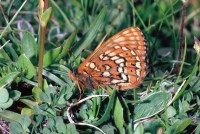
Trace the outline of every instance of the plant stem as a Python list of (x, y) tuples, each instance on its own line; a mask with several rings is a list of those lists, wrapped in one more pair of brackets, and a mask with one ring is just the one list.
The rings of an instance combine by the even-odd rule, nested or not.
[(38, 73), (38, 87), (42, 89), (42, 72), (43, 62), (44, 48), (45, 35), (46, 31), (46, 27), (42, 27), (41, 25), (40, 30), (41, 28), (40, 35), (40, 45), (39, 58)]
[[(40, 43), (39, 58), (38, 73), (38, 87), (42, 89), (43, 85), (42, 86), (43, 80), (42, 75), (43, 63), (44, 47), (46, 31), (46, 24), (45, 26), (41, 24), (43, 22), (40, 22)], [(49, 4), (49, 0), (44, 0), (44, 10), (43, 12), (47, 9)]]
[[(182, 52), (183, 44), (182, 46), (183, 34), (184, 23), (185, 11), (186, 7), (185, 3), (183, 3), (182, 10), (182, 17), (181, 21), (180, 36), (179, 46), (178, 53), (178, 57), (177, 61), (180, 61), (181, 60)], [(180, 64), (177, 64), (176, 67), (176, 74), (178, 75), (179, 74)]]

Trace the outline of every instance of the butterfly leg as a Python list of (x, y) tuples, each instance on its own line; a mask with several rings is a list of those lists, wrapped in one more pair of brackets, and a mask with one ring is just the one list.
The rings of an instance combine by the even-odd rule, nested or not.
[(80, 95), (78, 101), (80, 101), (82, 97), (83, 91), (83, 89), (81, 88), (79, 83), (77, 82), (78, 87)]
[(99, 85), (99, 87), (101, 87), (108, 95), (112, 95), (111, 94), (108, 90), (103, 87), (104, 86)]

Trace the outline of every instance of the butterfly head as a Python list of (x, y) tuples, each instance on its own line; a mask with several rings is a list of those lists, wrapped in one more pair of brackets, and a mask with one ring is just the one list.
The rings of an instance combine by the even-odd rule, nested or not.
[(69, 72), (69, 76), (71, 80), (77, 81), (77, 80), (78, 76), (77, 78), (78, 74), (78, 70), (77, 69), (73, 69), (75, 70)]

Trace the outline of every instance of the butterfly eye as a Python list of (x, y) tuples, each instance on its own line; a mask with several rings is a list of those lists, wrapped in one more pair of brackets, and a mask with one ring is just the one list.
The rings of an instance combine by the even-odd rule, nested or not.
[(78, 73), (78, 69), (74, 69), (73, 72), (73, 73), (76, 77)]

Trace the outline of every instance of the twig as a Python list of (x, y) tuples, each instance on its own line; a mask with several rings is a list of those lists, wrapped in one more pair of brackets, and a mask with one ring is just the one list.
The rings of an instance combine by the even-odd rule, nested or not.
[(105, 133), (99, 128), (91, 124), (85, 123), (73, 123), (76, 125), (87, 126), (92, 127), (100, 131), (101, 133), (105, 134), (107, 133)]
[[(40, 33), (40, 46), (39, 57), (38, 72), (38, 87), (42, 89), (43, 84), (42, 86), (43, 79), (42, 76), (43, 62), (44, 58), (43, 60), (44, 53), (44, 49), (46, 36), (45, 37), (46, 33), (46, 30), (47, 24), (43, 25), (41, 24), (43, 23), (41, 19), (40, 17), (40, 29), (41, 30)], [(42, 14), (37, 14), (41, 16), (43, 15), (44, 11), (46, 11), (48, 7), (49, 1), (50, 0), (45, 0), (44, 3), (44, 10)], [(39, 8), (43, 8), (42, 5), (39, 4), (39, 6), (42, 6)], [(45, 23), (47, 23), (46, 21)]]
[(167, 105), (168, 108), (171, 104), (176, 98), (176, 97), (181, 90), (186, 81), (185, 79), (177, 91), (172, 99)]
[[(177, 61), (180, 61), (181, 59), (183, 44), (182, 46), (183, 35), (184, 21), (185, 13), (186, 3), (183, 3), (182, 10), (181, 26), (180, 31), (180, 35), (179, 46), (178, 53), (178, 57)], [(179, 72), (180, 64), (177, 64), (176, 67), (176, 73), (178, 76)]]
[(9, 40), (7, 41), (6, 41), (4, 45), (0, 47), (0, 50), (7, 44), (11, 41)]
[(4, 134), (10, 134), (9, 129), (9, 127), (7, 123), (1, 119), (0, 120), (0, 132), (2, 132)]

